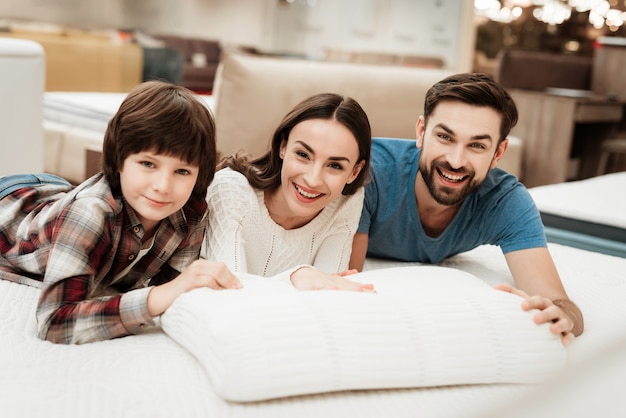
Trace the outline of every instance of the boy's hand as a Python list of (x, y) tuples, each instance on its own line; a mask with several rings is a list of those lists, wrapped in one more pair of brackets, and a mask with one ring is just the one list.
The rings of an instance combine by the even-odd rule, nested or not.
[(239, 280), (227, 267), (223, 262), (211, 262), (204, 259), (199, 259), (190, 264), (175, 280), (182, 280), (186, 281), (188, 287), (186, 291), (199, 287), (208, 287), (216, 290), (225, 289), (240, 289), (242, 286)]
[(153, 287), (148, 295), (147, 306), (148, 311), (151, 316), (157, 316), (163, 313), (174, 301), (181, 294), (196, 288), (207, 287), (218, 290), (221, 289), (240, 289), (242, 286), (238, 278), (228, 269), (224, 263), (218, 262), (210, 262), (203, 259), (193, 261), (181, 274), (171, 281), (158, 286)]

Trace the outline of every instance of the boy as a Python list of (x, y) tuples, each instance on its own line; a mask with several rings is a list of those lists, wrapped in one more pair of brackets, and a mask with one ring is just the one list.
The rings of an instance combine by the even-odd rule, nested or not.
[(212, 263), (198, 259), (205, 228), (206, 191), (213, 178), (216, 162), (215, 125), (209, 110), (187, 88), (151, 80), (132, 89), (108, 125), (103, 144), (103, 171), (74, 188), (62, 179), (49, 175), (23, 175), (0, 178), (0, 278), (41, 287), (42, 291), (36, 313), (39, 337), (57, 343), (84, 343), (130, 335), (156, 325), (152, 318), (164, 312), (178, 295), (196, 287), (237, 288), (241, 285), (222, 263)]

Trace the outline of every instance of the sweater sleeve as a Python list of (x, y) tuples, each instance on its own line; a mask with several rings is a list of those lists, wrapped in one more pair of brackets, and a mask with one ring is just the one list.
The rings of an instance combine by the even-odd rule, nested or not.
[(245, 219), (258, 204), (255, 192), (242, 174), (228, 169), (223, 169), (217, 173), (215, 179), (209, 187), (206, 198), (208, 205), (208, 222), (201, 252), (201, 257), (210, 261), (220, 261), (225, 263), (231, 271), (244, 273), (248, 272), (243, 233), (243, 224)]
[(319, 270), (330, 274), (344, 271), (347, 269), (351, 253), (353, 237), (357, 230), (363, 205), (364, 191), (362, 187), (354, 195), (345, 197), (339, 206), (331, 226), (327, 229), (328, 234), (320, 239), (323, 240), (313, 261), (313, 266)]

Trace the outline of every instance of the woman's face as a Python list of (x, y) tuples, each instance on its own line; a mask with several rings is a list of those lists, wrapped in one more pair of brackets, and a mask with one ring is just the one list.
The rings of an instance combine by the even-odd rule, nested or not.
[(283, 160), (281, 175), (281, 186), (265, 198), (271, 215), (275, 222), (287, 229), (295, 228), (306, 224), (322, 211), (324, 207), (340, 196), (345, 185), (354, 181), (364, 165), (364, 161), (358, 161), (359, 153), (357, 141), (348, 128), (333, 119), (310, 119), (299, 123), (291, 131), (287, 140), (281, 144), (280, 156)]

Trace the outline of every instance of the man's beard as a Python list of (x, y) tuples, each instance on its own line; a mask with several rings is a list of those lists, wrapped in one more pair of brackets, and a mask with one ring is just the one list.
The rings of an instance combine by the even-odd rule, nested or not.
[[(419, 171), (431, 195), (437, 203), (447, 206), (455, 206), (461, 204), (468, 195), (480, 185), (474, 179), (475, 171), (456, 170), (452, 168), (445, 162), (440, 163), (434, 162), (431, 164), (430, 171), (426, 166), (426, 164), (420, 156), (418, 164)], [(446, 171), (469, 176), (469, 180), (463, 188), (459, 190), (453, 189), (445, 186), (437, 188), (434, 178), (438, 167)]]

